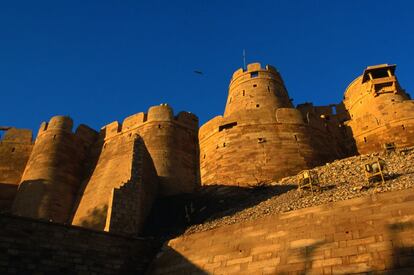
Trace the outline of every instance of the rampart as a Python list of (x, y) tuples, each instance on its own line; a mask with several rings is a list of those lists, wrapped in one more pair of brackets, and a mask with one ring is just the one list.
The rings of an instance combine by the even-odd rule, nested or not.
[[(9, 128), (0, 144), (0, 209), (18, 215), (77, 225), (100, 230), (138, 234), (155, 197), (169, 196), (184, 193), (190, 193), (199, 186), (219, 184), (241, 186), (255, 186), (278, 180), (335, 159), (360, 153), (372, 153), (383, 149), (385, 143), (393, 143), (399, 148), (414, 145), (414, 103), (400, 86), (395, 75), (395, 65), (381, 65), (368, 67), (361, 76), (352, 82), (346, 90), (343, 102), (326, 106), (315, 106), (311, 103), (304, 103), (294, 107), (280, 74), (274, 67), (254, 63), (248, 65), (246, 70), (238, 69), (231, 78), (224, 115), (213, 118), (198, 129), (198, 117), (188, 112), (181, 112), (174, 116), (173, 109), (166, 104), (151, 107), (148, 111), (135, 114), (124, 119), (122, 123), (115, 121), (103, 127), (99, 133), (82, 124), (72, 132), (73, 122), (69, 117), (57, 116), (41, 125), (35, 143), (31, 141), (31, 131)], [(132, 212), (135, 218), (129, 218)]]
[(174, 116), (172, 108), (166, 104), (162, 104), (149, 108), (148, 113), (139, 113), (125, 118), (122, 124), (115, 122), (105, 126), (102, 129), (100, 138), (107, 144), (120, 137), (139, 135), (143, 140), (147, 149), (151, 156), (160, 181), (160, 196), (192, 192), (198, 185), (199, 181), (197, 172), (198, 168), (198, 118), (194, 114), (187, 112), (181, 112)]
[(414, 103), (406, 92), (401, 87), (395, 75), (395, 65), (382, 64), (380, 65), (367, 67), (363, 74), (354, 80), (346, 89), (343, 103), (348, 114), (349, 120), (345, 121), (345, 125), (351, 129), (352, 133), (350, 137), (355, 141), (358, 153), (363, 154), (378, 151), (383, 149), (385, 143), (393, 143), (398, 147), (402, 148), (414, 145), (413, 137), (414, 133)]
[(149, 274), (287, 274), (293, 273), (320, 274), (345, 274), (362, 273), (411, 274), (414, 269), (413, 263), (414, 231), (414, 189), (403, 190), (359, 198), (303, 209), (232, 225), (225, 226), (204, 232), (186, 235), (170, 240), (152, 264)]
[(7, 215), (0, 215), (0, 274), (108, 274), (144, 274), (146, 267), (156, 252), (159, 245), (150, 239), (128, 237), (116, 234), (95, 231), (77, 227), (32, 219)]
[[(139, 113), (125, 119), (122, 124), (114, 122), (103, 127), (99, 133), (82, 124), (72, 133), (73, 123), (69, 117), (55, 116), (48, 123), (42, 122), (34, 145), (28, 143), (27, 160), (9, 164), (4, 156), (8, 156), (16, 150), (15, 141), (27, 141), (27, 132), (12, 129), (8, 131), (0, 146), (1, 150), (5, 150), (5, 154), (0, 157), (0, 168), (6, 172), (1, 176), (5, 178), (3, 186), (14, 184), (10, 191), (3, 187), (2, 202), (6, 211), (14, 197), (11, 213), (16, 215), (49, 220), (64, 223), (71, 223), (94, 229), (133, 234), (138, 234), (150, 209), (155, 197), (191, 192), (199, 185), (198, 166), (198, 118), (191, 113), (181, 112), (175, 117), (171, 108), (166, 104), (149, 108), (148, 113)], [(10, 144), (13, 139), (13, 149)], [(16, 195), (17, 183), (19, 187)]]
[(129, 135), (119, 136), (110, 142), (106, 142), (104, 146), (97, 146), (102, 149), (99, 154), (96, 166), (94, 166), (91, 176), (85, 180), (81, 189), (78, 194), (78, 198), (74, 208), (74, 213), (72, 224), (97, 230), (103, 230), (111, 232), (125, 233), (135, 235), (139, 233), (152, 205), (152, 202), (158, 194), (158, 178), (151, 158), (141, 138), (135, 134), (130, 136)]
[(51, 220), (64, 223), (69, 221), (70, 215), (76, 195), (79, 189), (84, 171), (82, 165), (86, 158), (90, 146), (94, 141), (96, 137), (96, 133), (91, 129), (81, 124), (77, 129), (75, 133), (72, 132), (73, 122), (69, 117), (61, 116), (55, 116), (48, 123), (44, 122), (41, 125), (32, 152), (28, 161), (15, 199), (12, 208), (13, 214), (29, 217)]
[(229, 86), (229, 93), (225, 110), (224, 116), (218, 116), (209, 121), (201, 127), (199, 132), (200, 152), (200, 171), (202, 184), (249, 185), (255, 185), (279, 179), (283, 177), (320, 164), (339, 156), (336, 147), (324, 125), (323, 119), (318, 117), (304, 118), (301, 112), (293, 108), (286, 89), (280, 76), (276, 69), (268, 65), (264, 69), (258, 63), (248, 64), (247, 70), (240, 69), (235, 72)]
[(32, 138), (32, 131), (26, 129), (8, 128), (4, 130), (4, 134), (0, 140), (0, 212), (9, 212), (23, 173), (33, 147)]

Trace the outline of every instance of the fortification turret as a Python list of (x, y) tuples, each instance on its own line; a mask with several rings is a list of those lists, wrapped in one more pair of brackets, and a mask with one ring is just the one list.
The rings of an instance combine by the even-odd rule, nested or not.
[(216, 117), (202, 126), (199, 131), (200, 151), (200, 170), (202, 185), (217, 184), (251, 186), (279, 179), (324, 162), (331, 153), (330, 148), (324, 140), (314, 139), (314, 130), (304, 120), (300, 111), (293, 108), (282, 79), (276, 69), (268, 65), (263, 69), (259, 63), (248, 64), (246, 71), (239, 69), (234, 73), (229, 86), (229, 93), (224, 115)]
[[(83, 160), (87, 150), (86, 145), (90, 144), (95, 137), (94, 131), (90, 129), (88, 135), (86, 129), (83, 125), (81, 130), (78, 131), (80, 138), (72, 132), (73, 123), (72, 119), (66, 116), (56, 116), (50, 119), (49, 123), (42, 123), (30, 157), (21, 180), (16, 198), (13, 204), (12, 211), (15, 214), (29, 217), (46, 219), (58, 222), (67, 222), (69, 218), (73, 203), (81, 181)], [(88, 143), (84, 142), (89, 139)]]
[(229, 86), (229, 90), (227, 102), (224, 114), (224, 118), (240, 112), (244, 112), (247, 110), (261, 110), (265, 109), (273, 111), (274, 109), (284, 107), (289, 108), (293, 107), (291, 103), (282, 79), (280, 75), (274, 67), (267, 65), (263, 69), (259, 63), (248, 64), (246, 71), (239, 69), (234, 73)]
[(343, 103), (345, 107), (346, 117), (350, 118), (345, 124), (352, 129), (352, 135), (349, 139), (353, 139), (356, 144), (358, 152), (362, 154), (382, 150), (385, 143), (390, 143), (394, 142), (396, 146), (402, 147), (414, 145), (409, 136), (414, 133), (412, 115), (414, 111), (414, 103), (406, 92), (401, 87), (395, 75), (396, 65), (381, 64), (367, 67), (361, 76), (357, 77), (348, 87), (345, 92)]

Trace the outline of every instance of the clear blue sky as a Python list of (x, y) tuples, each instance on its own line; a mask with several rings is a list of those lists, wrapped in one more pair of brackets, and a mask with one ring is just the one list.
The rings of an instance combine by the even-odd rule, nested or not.
[[(277, 67), (283, 76), (288, 90), (295, 104), (311, 101), (318, 105), (340, 102), (347, 85), (369, 65), (384, 63), (396, 63), (399, 80), (403, 87), (414, 95), (413, 67), (414, 63), (414, 2), (410, 1), (251, 1), (86, 1), (24, 1), (0, 1), (0, 89), (1, 93), (0, 124), (37, 130), (41, 122), (57, 114), (70, 115), (77, 124), (84, 123), (96, 129), (115, 120), (122, 121), (125, 117), (161, 103), (169, 103), (175, 111), (186, 110), (198, 114), (201, 124), (223, 112), (229, 81), (233, 72), (242, 66), (242, 49), (246, 49), (248, 63), (257, 61)], [(202, 70), (204, 75), (195, 74), (193, 70)]]

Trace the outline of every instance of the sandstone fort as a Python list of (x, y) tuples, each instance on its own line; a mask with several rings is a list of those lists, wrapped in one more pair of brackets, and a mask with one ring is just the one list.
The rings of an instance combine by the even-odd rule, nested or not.
[[(391, 145), (396, 154), (414, 146), (414, 102), (397, 80), (396, 65), (382, 64), (368, 67), (344, 90), (342, 102), (319, 107), (311, 103), (294, 105), (279, 71), (273, 66), (253, 63), (234, 72), (229, 83), (225, 110), (200, 127), (194, 110), (175, 113), (168, 104), (161, 104), (104, 126), (98, 131), (82, 124), (75, 129), (69, 116), (54, 116), (47, 122), (42, 122), (35, 138), (31, 130), (3, 126), (0, 147), (0, 197), (1, 223), (4, 229), (0, 237), (1, 253), (0, 261), (7, 263), (0, 267), (4, 272), (15, 273), (37, 270), (48, 272), (120, 273), (131, 272), (158, 274), (218, 273), (272, 274), (311, 271), (315, 274), (348, 273), (394, 270), (409, 270), (413, 265), (414, 226), (410, 222), (414, 222), (414, 192), (412, 188), (337, 202), (328, 205), (311, 207), (179, 237), (169, 241), (154, 261), (154, 256), (160, 247), (143, 237), (143, 231), (157, 201), (179, 196), (186, 196), (221, 186), (230, 190), (253, 189), (272, 185), (285, 178), (334, 161), (360, 155), (378, 154)], [(57, 254), (39, 266), (36, 262), (44, 257), (42, 253)], [(190, 216), (193, 205), (186, 205), (184, 212)], [(65, 252), (59, 257), (58, 249)], [(81, 247), (82, 243), (88, 243), (88, 247)]]

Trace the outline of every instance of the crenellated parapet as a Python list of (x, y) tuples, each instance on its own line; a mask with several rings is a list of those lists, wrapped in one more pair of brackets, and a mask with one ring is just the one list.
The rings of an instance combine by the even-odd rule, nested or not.
[(70, 117), (66, 116), (53, 116), (49, 122), (42, 122), (39, 128), (37, 138), (41, 137), (46, 134), (52, 135), (59, 134), (64, 134), (73, 135), (74, 138), (79, 139), (83, 141), (88, 144), (95, 142), (97, 138), (97, 132), (91, 128), (81, 123), (76, 129), (73, 133), (73, 121)]
[(285, 107), (289, 108), (293, 107), (290, 100), (282, 79), (280, 75), (274, 67), (267, 65), (263, 68), (259, 63), (252, 63), (247, 66), (247, 70), (240, 69), (235, 72), (230, 82), (227, 102), (224, 114), (224, 118), (233, 115), (242, 115), (244, 111), (248, 110), (255, 111)]
[(125, 134), (138, 128), (151, 127), (160, 127), (157, 125), (168, 124), (173, 124), (179, 127), (185, 128), (189, 131), (198, 131), (198, 117), (192, 113), (183, 111), (174, 116), (173, 109), (167, 104), (162, 104), (150, 107), (146, 113), (141, 112), (130, 116), (124, 119), (122, 123), (115, 121), (102, 127), (100, 134), (100, 139), (109, 139), (117, 135)]

